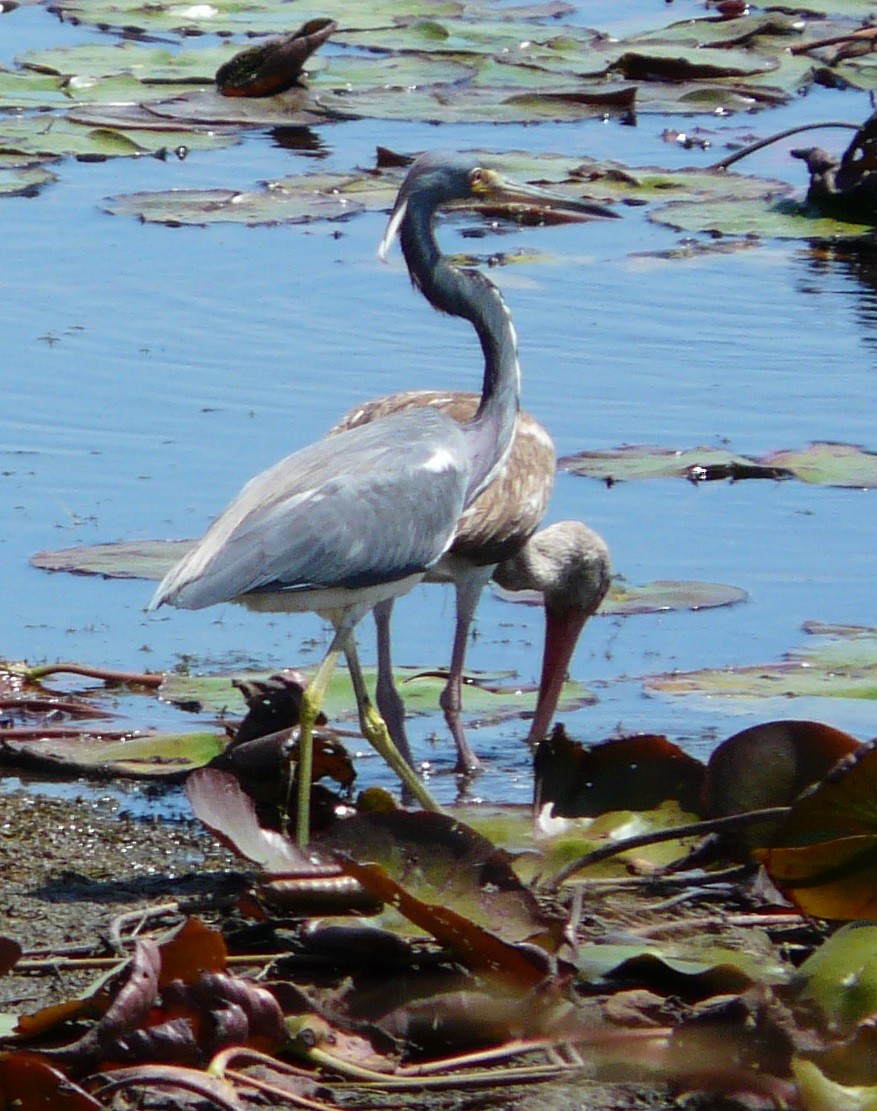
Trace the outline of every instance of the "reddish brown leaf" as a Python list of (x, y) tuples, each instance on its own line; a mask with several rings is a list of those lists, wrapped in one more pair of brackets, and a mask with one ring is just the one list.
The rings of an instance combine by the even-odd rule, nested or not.
[(431, 934), (441, 944), (451, 949), (457, 958), (474, 971), (497, 976), (520, 986), (532, 987), (543, 981), (550, 971), (548, 955), (535, 947), (510, 944), (448, 908), (416, 899), (390, 878), (382, 868), (345, 859), (342, 867), (375, 897), (392, 905), (413, 923)]
[(704, 772), (702, 763), (684, 752), (664, 736), (645, 734), (613, 739), (589, 747), (569, 739), (562, 725), (558, 725), (547, 740), (539, 745), (534, 760), (537, 805), (553, 802), (555, 814), (566, 817), (594, 816), (614, 810), (650, 810), (669, 798), (677, 800), (683, 809), (699, 813), (699, 798)]
[(0, 937), (0, 975), (4, 975), (10, 971), (15, 965), (21, 956), (22, 952), (21, 946), (13, 939), (6, 937)]
[(101, 1104), (86, 1092), (75, 1084), (62, 1072), (37, 1055), (23, 1052), (0, 1055), (0, 1108), (22, 1111), (77, 1111), (100, 1111)]
[(198, 918), (189, 917), (173, 939), (160, 947), (161, 965), (158, 982), (160, 988), (177, 979), (190, 984), (198, 980), (203, 972), (223, 972), (226, 966), (227, 950), (221, 933), (204, 925)]
[(16, 1033), (23, 1038), (35, 1038), (52, 1031), (63, 1024), (87, 1018), (97, 1018), (105, 1012), (105, 1004), (92, 997), (87, 999), (75, 999), (44, 1007), (33, 1013), (20, 1016), (16, 1028)]

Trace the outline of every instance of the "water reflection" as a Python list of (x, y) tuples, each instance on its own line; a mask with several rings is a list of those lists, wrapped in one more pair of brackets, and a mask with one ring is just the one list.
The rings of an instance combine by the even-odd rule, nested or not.
[(316, 131), (309, 127), (303, 126), (283, 126), (270, 129), (269, 134), (272, 143), (275, 147), (319, 158), (326, 158), (330, 154), (330, 150)]
[(829, 280), (836, 275), (852, 279), (850, 286), (855, 295), (851, 300), (857, 320), (862, 328), (862, 341), (870, 348), (877, 347), (877, 240), (858, 240), (853, 242), (813, 245), (806, 254), (807, 272), (816, 280), (799, 282), (798, 289), (805, 294), (837, 293), (837, 287)]

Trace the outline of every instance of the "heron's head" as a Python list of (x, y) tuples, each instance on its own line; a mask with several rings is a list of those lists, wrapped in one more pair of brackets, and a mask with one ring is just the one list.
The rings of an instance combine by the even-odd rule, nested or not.
[(379, 249), (379, 256), (384, 260), (407, 213), (417, 211), (430, 215), (442, 207), (456, 203), (524, 205), (534, 208), (561, 210), (574, 214), (614, 218), (618, 214), (604, 206), (569, 195), (563, 195), (507, 179), (498, 171), (487, 166), (475, 155), (426, 152), (413, 162), (400, 189)]

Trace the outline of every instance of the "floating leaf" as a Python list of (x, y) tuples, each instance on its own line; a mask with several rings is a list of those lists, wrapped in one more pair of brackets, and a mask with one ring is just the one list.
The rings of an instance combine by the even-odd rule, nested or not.
[(789, 471), (803, 482), (850, 488), (877, 488), (877, 454), (856, 445), (826, 442), (813, 442), (808, 448), (797, 451), (774, 451), (762, 457), (759, 462), (767, 466), (775, 466)]
[(677, 610), (695, 610), (739, 604), (748, 599), (748, 593), (740, 588), (724, 584), (692, 581), (660, 580), (641, 586), (631, 586), (616, 578), (601, 606), (600, 613), (621, 616)]
[[(203, 676), (166, 675), (159, 692), (160, 697), (188, 709), (196, 708), (213, 712), (240, 712), (244, 709), (242, 696), (236, 686), (237, 681), (264, 681), (271, 677), (269, 672), (238, 672), (225, 675)], [(514, 718), (535, 709), (537, 693), (534, 687), (504, 686), (509, 674), (469, 673), (465, 677), (464, 712), (484, 722), (495, 722)], [(439, 707), (439, 697), (446, 683), (446, 674), (442, 671), (425, 672), (421, 669), (398, 667), (395, 674), (409, 713), (435, 713)], [(322, 705), (329, 719), (350, 720), (355, 717), (355, 700), (347, 671), (339, 669), (333, 676)], [(569, 680), (564, 686), (560, 708), (562, 712), (588, 704), (593, 699), (580, 684)], [(363, 668), (367, 684), (374, 685), (375, 668)], [(305, 677), (312, 678), (314, 668), (302, 669)]]
[(0, 145), (3, 149), (44, 158), (67, 156), (96, 160), (114, 157), (129, 157), (162, 152), (169, 148), (216, 149), (229, 146), (238, 141), (235, 136), (198, 133), (190, 130), (168, 129), (152, 134), (141, 131), (129, 131), (109, 125), (87, 126), (62, 117), (41, 115), (37, 117), (0, 116)]
[(773, 198), (767, 197), (760, 201), (747, 200), (741, 201), (729, 198), (700, 203), (672, 202), (650, 213), (648, 219), (678, 231), (719, 233), (723, 235), (752, 236), (779, 239), (825, 239), (859, 237), (870, 231), (873, 225), (854, 221), (846, 221), (821, 215), (817, 210), (803, 202), (786, 197)]
[(33, 164), (33, 159), (25, 159), (20, 157), (0, 155), (0, 197), (22, 196), (29, 197), (35, 196), (47, 185), (57, 181), (57, 175), (40, 166)]
[(856, 637), (833, 637), (816, 646), (791, 652), (779, 663), (658, 675), (645, 680), (646, 691), (670, 695), (701, 694), (709, 697), (758, 698), (803, 696), (877, 699), (877, 630), (859, 629)]
[(224, 751), (228, 738), (216, 733), (143, 733), (133, 736), (114, 734), (97, 735), (73, 729), (59, 730), (55, 729), (42, 736), (17, 739), (14, 734), (2, 738), (2, 762), (8, 766), (39, 768), (52, 774), (81, 775), (103, 778), (117, 775), (134, 778), (167, 780), (184, 778), (192, 769), (204, 765)]
[(95, 41), (28, 52), (17, 59), (18, 64), (31, 71), (70, 79), (76, 77), (106, 78), (111, 76), (128, 75), (143, 83), (160, 85), (191, 84), (212, 85), (216, 69), (233, 56), (235, 49), (232, 44), (188, 50), (173, 51), (128, 39), (114, 42)]
[(144, 540), (74, 547), (56, 551), (42, 551), (33, 556), (30, 563), (35, 567), (49, 571), (61, 571), (75, 574), (100, 575), (106, 578), (129, 578), (159, 581), (195, 544), (195, 540), (167, 541)]
[(607, 451), (586, 451), (561, 458), (558, 466), (567, 472), (612, 483), (619, 481), (651, 478), (684, 477), (694, 481), (733, 479), (796, 477), (808, 483), (857, 488), (877, 486), (877, 454), (854, 445), (815, 441), (803, 450), (778, 450), (756, 458), (707, 447), (678, 450), (647, 445), (627, 446)]
[(164, 224), (173, 227), (188, 225), (205, 226), (215, 223), (241, 223), (249, 226), (305, 223), (315, 220), (341, 220), (363, 210), (362, 206), (345, 198), (317, 193), (307, 196), (276, 193), (268, 189), (261, 192), (240, 192), (222, 189), (176, 190), (163, 193), (138, 193), (109, 198), (104, 204), (104, 210), (113, 215), (135, 216), (145, 223)]
[(597, 479), (612, 484), (619, 481), (674, 477), (690, 477), (692, 468), (748, 468), (753, 464), (751, 460), (722, 449), (703, 447), (679, 450), (648, 445), (629, 445), (611, 450), (590, 450), (563, 457), (558, 460), (559, 468), (569, 473)]
[[(64, 0), (49, 5), (66, 19), (105, 30), (110, 29), (131, 34), (138, 31), (155, 35), (164, 32), (174, 32), (188, 35), (205, 34), (238, 34), (245, 35), (289, 33), (290, 16), (286, 5), (257, 3), (253, 1), (221, 4), (173, 2), (145, 4), (140, 0)], [(461, 13), (462, 4), (449, 0), (373, 0), (366, 7), (356, 0), (344, 0), (333, 5), (333, 17), (345, 28), (356, 29), (389, 27), (401, 17), (440, 18)]]

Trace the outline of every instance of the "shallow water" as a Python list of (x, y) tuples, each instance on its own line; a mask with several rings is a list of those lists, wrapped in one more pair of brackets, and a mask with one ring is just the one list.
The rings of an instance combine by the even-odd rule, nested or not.
[[(140, 537), (197, 536), (251, 474), (319, 436), (347, 409), (365, 398), (414, 387), (476, 388), (481, 374), (477, 347), (467, 327), (434, 314), (411, 289), (397, 252), (384, 267), (375, 256), (385, 217), (365, 214), (341, 224), (262, 228), (165, 228), (102, 213), (101, 199), (117, 193), (178, 187), (252, 187), (259, 181), (315, 168), (313, 156), (279, 148), (267, 133), (252, 132), (236, 148), (161, 162), (151, 159), (61, 164), (58, 183), (35, 199), (0, 200), (4, 269), (3, 405), (0, 415), (0, 551), (3, 573), (0, 655), (37, 661), (63, 658), (132, 669), (166, 669), (186, 656), (197, 668), (313, 664), (329, 639), (317, 617), (268, 618), (225, 607), (200, 613), (143, 613), (152, 585), (43, 574), (27, 565), (36, 550)], [(556, 264), (524, 263), (490, 271), (512, 308), (521, 343), (525, 404), (554, 434), (559, 454), (640, 441), (675, 447), (725, 443), (747, 455), (828, 438), (873, 448), (877, 301), (874, 274), (795, 244), (774, 243), (690, 260), (639, 257), (675, 245), (683, 238), (631, 208), (621, 221), (461, 238), (473, 221), (447, 220), (440, 236), (446, 249), (489, 253), (522, 247), (557, 255)], [(602, 485), (561, 473), (547, 520), (581, 517), (607, 537), (617, 571), (634, 583), (663, 578), (706, 579), (744, 587), (751, 600), (732, 609), (591, 621), (570, 670), (598, 696), (598, 705), (562, 716), (573, 735), (593, 742), (617, 730), (663, 731), (699, 756), (739, 727), (780, 716), (817, 717), (865, 738), (875, 733), (873, 703), (837, 699), (739, 703), (645, 698), (637, 677), (675, 669), (768, 662), (805, 643), (803, 620), (875, 625), (875, 493), (766, 482), (694, 486), (678, 481)], [(377, 143), (406, 151), (438, 146), (577, 152), (638, 164), (707, 165), (742, 128), (765, 134), (800, 121), (867, 116), (867, 98), (821, 90), (781, 110), (717, 122), (711, 151), (684, 151), (660, 140), (664, 127), (690, 127), (691, 120), (644, 115), (636, 128), (598, 121), (573, 125), (435, 127), (358, 122), (318, 128), (321, 170), (372, 164)], [(511, 669), (530, 682), (538, 675), (541, 636), (539, 611), (486, 597), (467, 662), (479, 670)], [(438, 667), (449, 656), (453, 605), (448, 589), (422, 588), (397, 606), (396, 657), (400, 663)], [(474, 730), (473, 743), (489, 765), (472, 789), (477, 796), (520, 801), (531, 789), (522, 722)], [(81, 40), (92, 33), (57, 23), (42, 8), (25, 7), (0, 17), (0, 65), (31, 48)], [(452, 766), (451, 746), (439, 717), (412, 722), (414, 747), (442, 773)], [(804, 184), (802, 167), (787, 156), (794, 139), (750, 160), (746, 171)], [(607, 26), (606, 7), (582, 5), (587, 22)], [(454, 777), (438, 775), (436, 794), (454, 797)], [(360, 774), (369, 780), (388, 780), (374, 758)], [(360, 636), (366, 661), (374, 658), (367, 621)]]

